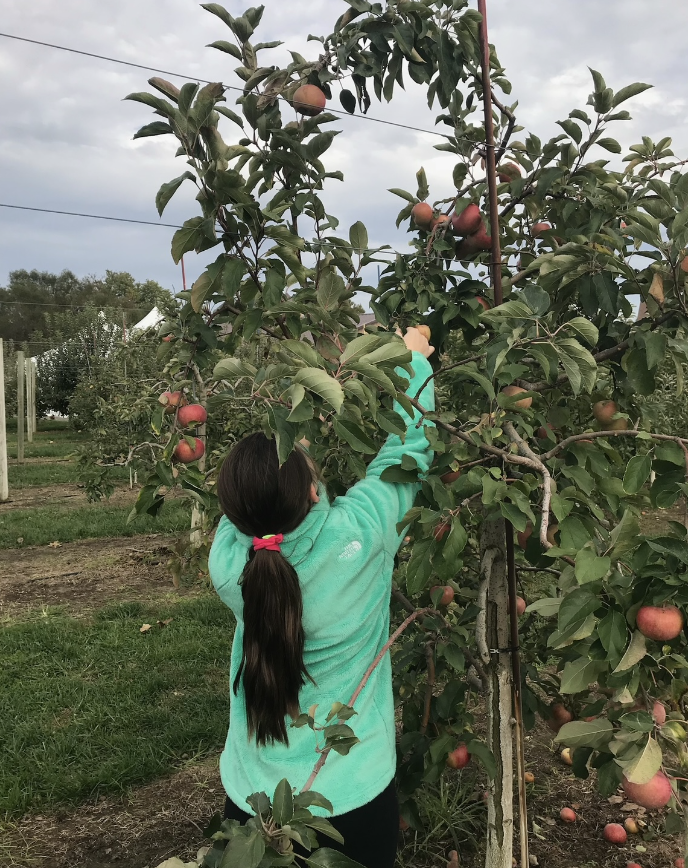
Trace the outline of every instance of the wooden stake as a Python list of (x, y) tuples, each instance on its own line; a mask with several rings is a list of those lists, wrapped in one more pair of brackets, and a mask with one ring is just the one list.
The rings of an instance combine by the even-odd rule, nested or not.
[(32, 412), (34, 435), (37, 431), (37, 403), (36, 399), (37, 373), (37, 364), (35, 359), (32, 359), (32, 393), (33, 399)]
[(24, 463), (25, 412), (25, 355), (23, 351), (18, 351), (17, 356), (17, 456), (18, 463)]
[(0, 337), (0, 502), (8, 501), (9, 495), (8, 463), (7, 446), (6, 426), (5, 403), (4, 357), (3, 339)]

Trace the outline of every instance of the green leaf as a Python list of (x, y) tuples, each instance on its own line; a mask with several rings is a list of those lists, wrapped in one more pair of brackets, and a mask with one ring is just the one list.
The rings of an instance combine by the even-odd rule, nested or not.
[(583, 548), (578, 553), (575, 560), (575, 573), (577, 581), (582, 585), (604, 578), (611, 568), (611, 559), (608, 557), (598, 557), (594, 550), (587, 548)]
[(356, 97), (352, 92), (346, 89), (340, 90), (340, 102), (343, 108), (350, 114), (355, 113), (356, 107)]
[(566, 663), (561, 678), (560, 692), (563, 694), (574, 694), (582, 691), (588, 689), (591, 684), (596, 681), (598, 676), (607, 666), (606, 662), (594, 660), (585, 657)]
[(637, 82), (620, 89), (614, 96), (612, 107), (615, 108), (623, 102), (653, 87), (654, 86), (648, 84)]
[(242, 57), (241, 50), (233, 43), (223, 40), (217, 40), (207, 45), (206, 47), (212, 47), (230, 55), (235, 58), (241, 61)]
[(351, 226), (349, 233), (350, 242), (355, 251), (361, 255), (362, 255), (368, 250), (368, 234), (365, 225), (359, 221)]
[(632, 783), (641, 784), (647, 784), (661, 768), (663, 758), (661, 749), (655, 739), (648, 737), (647, 743), (642, 751), (630, 761), (624, 761), (617, 758), (617, 763), (621, 766), (627, 779)]
[(637, 711), (624, 714), (619, 718), (619, 722), (624, 728), (639, 732), (652, 732), (655, 726), (655, 722), (652, 716), (646, 712)]
[(134, 139), (157, 136), (166, 134), (170, 134), (173, 132), (172, 127), (168, 123), (157, 121), (141, 127), (133, 137)]
[(623, 479), (623, 486), (626, 493), (631, 495), (636, 494), (640, 491), (647, 481), (650, 476), (652, 465), (652, 459), (650, 454), (632, 456), (628, 464)]
[(265, 843), (261, 832), (256, 830), (249, 835), (238, 834), (231, 838), (224, 852), (219, 868), (257, 868), (265, 853)]
[(257, 368), (242, 360), (237, 358), (226, 358), (217, 363), (213, 371), (213, 376), (215, 380), (232, 379), (242, 377), (249, 377), (253, 379), (257, 372)]
[(378, 449), (376, 445), (360, 427), (348, 419), (334, 420), (334, 429), (336, 434), (358, 452), (373, 454), (377, 453)]
[(566, 325), (575, 331), (591, 346), (596, 347), (599, 337), (599, 332), (596, 326), (588, 320), (582, 317), (576, 317), (568, 322)]
[(289, 823), (293, 815), (293, 800), (292, 787), (286, 778), (280, 781), (277, 786), (273, 795), (272, 808), (274, 822), (280, 826)]
[(366, 868), (342, 853), (326, 848), (320, 848), (304, 860), (305, 864), (314, 868)]
[(201, 228), (204, 221), (203, 217), (198, 216), (184, 222), (183, 226), (175, 232), (172, 240), (171, 251), (174, 262), (178, 264), (182, 256), (186, 253), (197, 248), (205, 234)]
[(316, 291), (316, 296), (319, 304), (326, 310), (333, 310), (337, 308), (340, 300), (345, 293), (345, 284), (343, 278), (331, 269), (328, 269), (321, 274)]
[(217, 3), (202, 3), (201, 7), (218, 17), (230, 28), (234, 22), (234, 18), (230, 15), (224, 7)]
[(558, 614), (563, 598), (559, 597), (560, 598), (543, 598), (532, 603), (527, 606), (526, 611), (527, 613), (534, 612), (544, 617), (551, 617)]
[(385, 343), (381, 346), (371, 352), (365, 354), (361, 359), (362, 364), (374, 366), (383, 365), (392, 363), (395, 365), (405, 364), (411, 361), (412, 355), (403, 342), (399, 340), (393, 340)]
[(612, 546), (612, 553), (617, 557), (636, 547), (640, 530), (637, 518), (628, 510), (624, 514), (620, 522), (615, 526), (610, 535)]
[(364, 334), (349, 342), (345, 348), (340, 358), (340, 363), (343, 365), (361, 358), (366, 354), (379, 345), (382, 341), (381, 336), (370, 334)]
[(299, 370), (293, 377), (293, 382), (301, 383), (305, 388), (318, 395), (329, 404), (337, 413), (341, 409), (344, 399), (344, 395), (342, 387), (340, 383), (326, 372), (319, 368), (310, 367)]
[(417, 201), (416, 197), (404, 190), (397, 188), (392, 188), (387, 191), (404, 199), (410, 203), (415, 204)]
[(321, 794), (313, 791), (305, 791), (294, 796), (294, 805), (299, 808), (307, 808), (313, 806), (323, 808), (333, 814), (333, 804)]
[(571, 747), (588, 746), (598, 750), (610, 742), (614, 732), (613, 724), (605, 718), (599, 718), (593, 721), (574, 721), (567, 723), (562, 726), (554, 740), (557, 743)]
[(310, 367), (321, 367), (325, 364), (323, 359), (310, 343), (304, 340), (300, 341), (291, 339), (281, 340), (279, 345), (281, 350), (283, 349), (296, 356), (307, 363)]
[(637, 630), (633, 634), (627, 650), (619, 663), (613, 671), (614, 674), (628, 670), (637, 664), (646, 655), (646, 643), (645, 636)]
[(603, 646), (608, 655), (611, 665), (615, 665), (621, 658), (625, 650), (628, 634), (628, 627), (625, 616), (618, 610), (612, 609), (608, 613), (598, 624), (597, 631)]
[(304, 821), (305, 825), (313, 829), (317, 832), (324, 834), (341, 844), (344, 844), (344, 839), (337, 829), (333, 826), (331, 822), (325, 818), (317, 817), (313, 817), (310, 819)]
[(594, 143), (608, 151), (616, 154), (621, 153), (622, 148), (618, 141), (609, 137), (599, 139)]

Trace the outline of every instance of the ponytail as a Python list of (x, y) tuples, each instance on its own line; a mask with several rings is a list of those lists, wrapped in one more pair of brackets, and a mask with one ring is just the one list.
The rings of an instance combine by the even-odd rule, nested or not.
[[(305, 637), (302, 622), (303, 607), (301, 589), (296, 571), (279, 550), (251, 550), (241, 578), (244, 624), (242, 658), (232, 688), (236, 696), (243, 680), (249, 734), (261, 745), (276, 741), (288, 744), (286, 716), (297, 716), (299, 708), (299, 692), (308, 677), (303, 657)], [(245, 438), (236, 445), (222, 465), (218, 481), (218, 495), (223, 512), (241, 532), (253, 537), (289, 532), (299, 525), (310, 508), (310, 487), (314, 481), (312, 468), (302, 451), (295, 450), (280, 468), (275, 443), (259, 433)]]

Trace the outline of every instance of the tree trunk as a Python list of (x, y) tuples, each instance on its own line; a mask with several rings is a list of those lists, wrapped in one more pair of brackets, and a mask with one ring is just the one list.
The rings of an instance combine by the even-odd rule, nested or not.
[(512, 868), (514, 820), (513, 799), (513, 741), (510, 636), (508, 609), (508, 593), (505, 548), (505, 524), (502, 518), (484, 521), (481, 533), (481, 596), (483, 610), (478, 623), (478, 646), (485, 665), (488, 682), (487, 700), (488, 742), (496, 763), (496, 774), (488, 788), (488, 822), (485, 867), (490, 868)]

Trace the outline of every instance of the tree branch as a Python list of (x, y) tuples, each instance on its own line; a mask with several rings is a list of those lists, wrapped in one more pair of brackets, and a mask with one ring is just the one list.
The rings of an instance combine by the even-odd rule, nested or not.
[(547, 550), (553, 547), (547, 537), (552, 489), (552, 479), (549, 470), (538, 455), (534, 453), (526, 442), (515, 429), (513, 423), (507, 421), (503, 427), (511, 441), (515, 443), (521, 454), (529, 458), (536, 463), (543, 478), (542, 486), (543, 490), (543, 498), (541, 508), (541, 520), (539, 537), (541, 545)]

